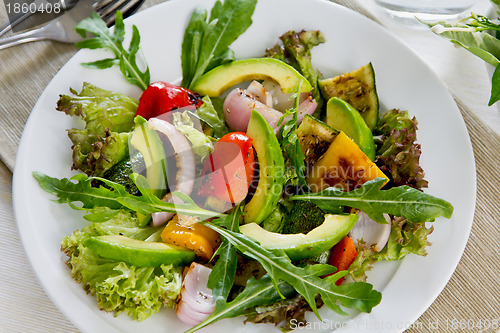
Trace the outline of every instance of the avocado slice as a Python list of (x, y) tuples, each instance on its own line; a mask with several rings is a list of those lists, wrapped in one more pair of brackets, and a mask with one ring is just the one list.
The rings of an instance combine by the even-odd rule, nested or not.
[[(149, 184), (151, 190), (154, 195), (161, 198), (165, 195), (167, 189), (166, 158), (162, 142), (155, 130), (149, 128), (147, 121), (143, 118), (139, 116), (135, 118), (136, 125), (129, 139), (129, 144), (130, 156), (134, 156), (134, 150), (138, 150), (143, 157), (146, 170), (146, 178)], [(139, 224), (142, 226), (147, 224), (151, 220), (151, 215), (138, 214)], [(140, 173), (144, 170), (133, 170), (137, 173)]]
[(246, 134), (253, 140), (253, 146), (258, 157), (260, 174), (256, 191), (249, 203), (245, 205), (243, 218), (245, 223), (255, 222), (260, 224), (274, 209), (282, 195), (284, 180), (283, 174), (285, 169), (284, 164), (284, 160), (280, 145), (272, 128), (258, 111), (253, 110), (251, 115)]
[(327, 106), (326, 123), (337, 130), (342, 131), (349, 136), (372, 161), (375, 159), (375, 146), (372, 132), (359, 112), (348, 103), (345, 101), (336, 97), (333, 97), (327, 101)]
[(300, 92), (310, 92), (312, 87), (308, 80), (305, 78), (296, 70), (291, 66), (282, 61), (272, 58), (254, 58), (235, 61), (219, 66), (202, 75), (194, 84), (190, 89), (201, 95), (207, 95), (211, 97), (218, 97), (225, 91), (231, 87), (246, 81), (257, 80), (270, 80), (279, 84), (284, 93), (291, 93), (296, 91), (297, 87), (301, 84)]
[(163, 264), (182, 265), (191, 263), (195, 258), (195, 254), (193, 251), (174, 245), (158, 242), (148, 242), (134, 239), (119, 235), (106, 235), (102, 236), (91, 237), (85, 240), (83, 244), (96, 254), (104, 258), (122, 261), (134, 266), (143, 267), (157, 267)]
[(340, 241), (344, 237), (348, 234), (358, 220), (357, 214), (343, 215), (338, 215), (326, 214), (324, 222), (320, 225), (306, 234), (299, 233), (297, 234), (283, 234), (270, 232), (264, 229), (255, 223), (251, 223), (240, 226), (240, 232), (245, 235), (259, 242), (261, 246), (267, 249), (272, 249), (283, 250), (291, 260), (300, 260), (316, 256), (328, 250)]

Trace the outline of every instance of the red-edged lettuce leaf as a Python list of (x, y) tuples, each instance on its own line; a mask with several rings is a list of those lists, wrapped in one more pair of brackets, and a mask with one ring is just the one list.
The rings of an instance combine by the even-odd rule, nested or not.
[(417, 122), (416, 118), (410, 118), (408, 111), (402, 111), (396, 109), (386, 112), (379, 121), (376, 131), (378, 141), (377, 154), (375, 162), (384, 173), (390, 178), (390, 182), (384, 188), (388, 188), (403, 185), (407, 185), (417, 189), (426, 188), (428, 183), (424, 178), (424, 172), (419, 163), (421, 152), (421, 146), (416, 142)]

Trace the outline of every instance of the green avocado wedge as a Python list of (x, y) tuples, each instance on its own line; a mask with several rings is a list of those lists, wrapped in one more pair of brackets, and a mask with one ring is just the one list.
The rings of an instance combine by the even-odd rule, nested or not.
[(255, 223), (251, 223), (240, 226), (240, 232), (245, 235), (259, 242), (261, 246), (267, 249), (274, 249), (283, 250), (291, 260), (299, 260), (309, 258), (320, 254), (330, 249), (349, 233), (358, 220), (357, 214), (343, 215), (336, 215), (326, 214), (324, 223), (305, 234), (283, 234), (270, 232), (264, 229)]
[(260, 172), (258, 184), (252, 199), (244, 207), (244, 214), (243, 218), (245, 223), (253, 222), (260, 224), (274, 209), (282, 195), (284, 183), (284, 159), (282, 154), (280, 145), (272, 128), (263, 117), (258, 112), (254, 110), (251, 115), (246, 134), (253, 140), (252, 144), (256, 152), (259, 163), (259, 172)]
[(84, 241), (83, 245), (87, 247), (94, 253), (104, 258), (122, 261), (134, 266), (143, 267), (157, 267), (163, 264), (171, 264), (175, 266), (189, 264), (195, 259), (195, 254), (193, 251), (177, 246), (159, 242), (149, 242), (133, 239), (119, 235), (106, 235), (100, 236), (92, 237)]
[[(135, 118), (136, 125), (130, 136), (129, 143), (130, 156), (134, 156), (134, 149), (138, 151), (143, 157), (146, 170), (146, 177), (153, 194), (160, 198), (162, 198), (166, 192), (167, 187), (166, 164), (166, 157), (162, 142), (159, 136), (155, 130), (149, 128), (148, 123), (144, 118), (139, 116)], [(151, 219), (151, 215), (137, 214), (140, 226), (146, 225)], [(139, 173), (143, 170), (133, 170), (133, 172)]]
[(372, 132), (359, 112), (348, 103), (345, 101), (336, 97), (333, 97), (328, 100), (327, 105), (326, 124), (339, 131), (342, 131), (348, 135), (360, 148), (367, 156), (371, 160), (373, 161), (375, 157), (375, 146)]
[(197, 80), (190, 89), (201, 95), (207, 95), (211, 97), (218, 97), (231, 87), (246, 81), (257, 80), (270, 80), (279, 84), (284, 93), (291, 93), (296, 91), (297, 87), (301, 84), (301, 88), (300, 92), (310, 92), (312, 87), (308, 80), (292, 67), (284, 62), (273, 58), (254, 58), (250, 59), (238, 60), (217, 67), (204, 74)]

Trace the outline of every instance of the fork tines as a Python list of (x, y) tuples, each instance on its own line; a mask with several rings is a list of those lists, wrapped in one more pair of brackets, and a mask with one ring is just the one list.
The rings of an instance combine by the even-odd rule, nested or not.
[(143, 4), (144, 0), (104, 0), (97, 3), (95, 9), (96, 11), (106, 23), (108, 26), (112, 26), (115, 21), (115, 15), (117, 10), (120, 10), (124, 17), (128, 17), (137, 11), (142, 4)]

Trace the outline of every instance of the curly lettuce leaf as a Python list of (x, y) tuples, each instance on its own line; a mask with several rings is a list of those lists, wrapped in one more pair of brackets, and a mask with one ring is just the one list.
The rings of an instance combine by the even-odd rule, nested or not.
[(421, 146), (416, 141), (417, 122), (415, 117), (411, 119), (407, 111), (402, 111), (396, 109), (386, 112), (380, 119), (376, 131), (379, 136), (378, 141), (377, 154), (375, 162), (379, 167), (390, 179), (390, 181), (385, 188), (406, 185), (420, 190), (427, 187), (428, 183), (424, 178), (425, 174), (419, 163), (421, 152)]
[(57, 104), (57, 110), (72, 116), (80, 116), (86, 123), (85, 129), (90, 129), (94, 132), (103, 132), (106, 128), (114, 132), (126, 132), (132, 130), (134, 123), (134, 119), (138, 105), (138, 101), (123, 94), (109, 91), (99, 88), (89, 83), (83, 83), (83, 88), (79, 94), (74, 89), (69, 89), (74, 96), (62, 95)]
[(192, 148), (197, 164), (202, 164), (205, 159), (212, 153), (213, 149), (213, 140), (195, 127), (195, 124), (191, 118), (188, 110), (183, 112), (173, 112), (173, 125), (191, 142)]
[(72, 95), (61, 95), (56, 109), (71, 116), (77, 116), (84, 120), (85, 124), (84, 129), (73, 128), (68, 130), (68, 135), (73, 144), (73, 169), (78, 169), (90, 175), (100, 176), (108, 169), (128, 155), (128, 132), (132, 130), (134, 125), (134, 119), (138, 104), (136, 100), (122, 94), (101, 89), (88, 83), (84, 83), (80, 94), (70, 88)]
[(311, 60), (311, 50), (313, 47), (325, 42), (326, 40), (322, 32), (318, 30), (303, 30), (299, 32), (291, 30), (280, 36), (281, 44), (277, 44), (273, 47), (266, 50), (265, 56), (275, 58), (283, 61), (289, 64), (301, 73), (311, 84), (313, 88), (312, 93), (314, 98), (318, 104), (315, 115), (319, 114), (321, 111), (323, 103), (318, 85), (318, 74), (312, 65)]
[(393, 261), (402, 259), (411, 253), (422, 256), (427, 256), (426, 248), (431, 245), (427, 238), (434, 231), (433, 227), (427, 228), (424, 223), (412, 223), (405, 219), (396, 216), (392, 220), (391, 233), (388, 242), (382, 251), (376, 252), (362, 241), (358, 242), (358, 255), (350, 267), (349, 272), (354, 281), (366, 281), (366, 272), (370, 270), (375, 262), (384, 260), (389, 261)]
[(107, 312), (112, 312), (116, 315), (124, 312), (135, 320), (141, 321), (155, 313), (164, 305), (169, 308), (175, 307), (175, 301), (181, 290), (181, 269), (170, 265), (163, 265), (159, 267), (136, 267), (125, 263), (99, 257), (83, 245), (85, 239), (94, 236), (117, 234), (121, 234), (127, 237), (142, 240), (146, 240), (157, 237), (159, 229), (151, 227), (140, 227), (135, 216), (128, 212), (120, 211), (111, 219), (106, 222), (98, 223), (93, 223), (63, 238), (61, 242), (61, 249), (68, 257), (67, 264), (70, 268), (72, 278), (83, 286), (84, 291), (96, 296), (99, 308)]
[(220, 138), (230, 132), (230, 131), (225, 122), (223, 112), (223, 103), (221, 99), (216, 98), (212, 99), (208, 96), (202, 97), (203, 104), (197, 109), (196, 114), (203, 122), (213, 129), (213, 137)]

